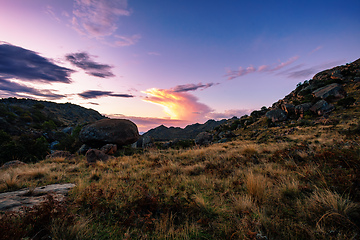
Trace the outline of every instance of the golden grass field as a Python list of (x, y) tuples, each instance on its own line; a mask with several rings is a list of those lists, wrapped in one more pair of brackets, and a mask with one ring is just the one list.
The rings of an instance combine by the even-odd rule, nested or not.
[[(0, 191), (5, 192), (27, 187), (34, 187), (54, 183), (75, 183), (76, 187), (70, 193), (65, 204), (50, 199), (40, 207), (20, 214), (3, 213), (0, 222), (0, 229), (8, 229), (4, 234), (15, 239), (30, 239), (40, 231), (45, 231), (53, 239), (357, 239), (360, 221), (359, 193), (355, 186), (360, 155), (357, 135), (343, 135), (340, 130), (345, 126), (338, 126), (329, 125), (313, 126), (297, 126), (295, 131), (284, 138), (273, 137), (282, 135), (286, 128), (279, 127), (266, 130), (272, 137), (265, 143), (260, 143), (256, 140), (247, 139), (246, 135), (231, 142), (215, 144), (205, 147), (194, 147), (190, 149), (169, 150), (148, 149), (141, 153), (136, 153), (130, 156), (121, 156), (106, 162), (98, 162), (94, 165), (88, 167), (83, 155), (71, 160), (60, 158), (47, 159), (39, 162), (1, 171), (0, 178)], [(29, 225), (30, 220), (35, 223)]]

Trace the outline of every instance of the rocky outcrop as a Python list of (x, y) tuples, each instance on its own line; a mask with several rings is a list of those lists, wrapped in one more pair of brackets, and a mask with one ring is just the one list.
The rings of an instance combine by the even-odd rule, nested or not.
[(331, 111), (334, 110), (335, 107), (331, 104), (330, 104), (324, 100), (320, 100), (311, 107), (310, 110), (315, 113), (319, 115), (322, 115)]
[(208, 145), (212, 142), (213, 138), (213, 135), (207, 132), (201, 132), (203, 133), (199, 133), (196, 137), (195, 140), (195, 144), (200, 145), (200, 146), (203, 145)]
[(292, 104), (287, 103), (282, 105), (282, 110), (286, 112), (287, 115), (291, 115), (295, 114), (295, 106)]
[(316, 98), (327, 99), (331, 98), (335, 100), (336, 98), (336, 100), (344, 98), (346, 96), (346, 92), (345, 91), (341, 85), (336, 83), (333, 83), (315, 90), (312, 93)]
[(108, 143), (112, 144), (116, 144), (120, 147), (126, 145), (131, 144), (137, 141), (139, 137), (139, 134), (137, 126), (129, 120), (123, 119), (104, 119), (91, 124), (86, 126), (80, 131), (79, 138), (80, 141), (92, 147), (100, 147)]
[(276, 109), (268, 111), (265, 115), (267, 118), (272, 120), (272, 122), (276, 122), (283, 121), (287, 119), (287, 115), (286, 112), (281, 109)]
[(308, 111), (309, 111), (312, 106), (312, 104), (310, 103), (305, 103), (295, 106), (295, 114), (298, 116), (303, 117), (304, 113)]
[(21, 207), (32, 207), (41, 203), (45, 201), (45, 196), (48, 194), (52, 194), (55, 199), (59, 201), (63, 200), (66, 195), (71, 188), (75, 187), (75, 184), (67, 183), (69, 184), (54, 184), (41, 187), (37, 187), (33, 189), (28, 188), (13, 192), (0, 193), (0, 211), (19, 211)]

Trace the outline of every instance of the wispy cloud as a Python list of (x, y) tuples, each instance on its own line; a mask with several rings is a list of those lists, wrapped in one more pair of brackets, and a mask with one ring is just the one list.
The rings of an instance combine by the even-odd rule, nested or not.
[(25, 81), (35, 81), (47, 83), (56, 82), (71, 83), (70, 74), (74, 72), (73, 70), (59, 66), (55, 64), (50, 60), (41, 56), (37, 53), (20, 47), (8, 44), (0, 44), (0, 77), (7, 78), (14, 78), (19, 79)]
[(61, 21), (59, 17), (58, 18), (54, 11), (52, 6), (48, 5), (47, 5), (44, 11), (46, 11), (44, 12), (50, 16), (50, 17), (58, 22), (62, 22)]
[(141, 35), (137, 34), (130, 36), (125, 36), (115, 35), (116, 40), (117, 39), (114, 44), (121, 47), (130, 46), (135, 44), (141, 39)]
[(68, 54), (65, 56), (68, 61), (74, 65), (84, 70), (88, 74), (97, 77), (104, 78), (116, 76), (112, 73), (111, 69), (114, 67), (106, 64), (102, 64), (98, 63), (91, 59), (89, 54), (85, 52), (80, 52), (78, 53), (72, 53)]
[(196, 84), (190, 84), (178, 85), (171, 89), (174, 92), (182, 92), (195, 91), (199, 89), (203, 90), (210, 87), (219, 84), (217, 83), (209, 83), (205, 84), (200, 83)]
[(65, 95), (57, 94), (53, 92), (50, 90), (39, 90), (19, 83), (5, 79), (0, 77), (0, 92), (4, 93), (8, 96), (12, 96), (16, 97), (23, 96), (20, 94), (32, 95), (30, 96), (38, 97), (42, 97), (53, 100), (60, 99), (66, 97)]
[(81, 97), (85, 99), (92, 99), (102, 97), (113, 97), (128, 98), (132, 98), (135, 96), (128, 94), (123, 94), (115, 93), (111, 91), (107, 91), (93, 90), (89, 90), (78, 94)]
[(309, 54), (310, 55), (318, 51), (324, 47), (322, 46), (318, 46), (318, 47), (312, 50)]
[(228, 80), (230, 80), (253, 73), (258, 72), (275, 72), (291, 64), (296, 61), (299, 57), (300, 56), (294, 56), (287, 60), (288, 61), (277, 63), (278, 64), (266, 65), (262, 65), (257, 68), (251, 65), (250, 66), (246, 68), (241, 67), (240, 66), (238, 70), (232, 70), (228, 69), (227, 72), (226, 76)]
[(197, 98), (191, 94), (184, 92), (174, 92), (173, 90), (152, 88), (142, 92), (148, 95), (142, 100), (144, 101), (156, 104), (162, 106), (165, 113), (170, 116), (171, 119), (187, 120), (198, 121), (202, 120), (206, 114), (212, 111), (207, 105), (198, 102)]
[(129, 16), (131, 12), (128, 9), (127, 0), (75, 0), (72, 23), (74, 28), (80, 33), (86, 35), (90, 37), (95, 37), (99, 38), (111, 35), (116, 31), (117, 27), (117, 23), (119, 16)]

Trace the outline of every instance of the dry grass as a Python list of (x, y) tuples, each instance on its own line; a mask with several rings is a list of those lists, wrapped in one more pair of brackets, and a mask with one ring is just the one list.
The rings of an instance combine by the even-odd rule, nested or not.
[[(349, 239), (359, 232), (360, 213), (355, 193), (350, 197), (345, 197), (341, 191), (327, 189), (330, 185), (334, 189), (348, 189), (352, 186), (350, 180), (353, 173), (347, 165), (341, 168), (335, 154), (343, 154), (341, 159), (351, 163), (360, 160), (354, 143), (348, 142), (334, 148), (333, 141), (324, 141), (324, 145), (302, 142), (310, 134), (311, 128), (303, 128), (299, 133), (300, 142), (278, 142), (258, 143), (248, 140), (241, 140), (191, 149), (169, 150), (150, 149), (141, 154), (120, 157), (104, 162), (99, 162), (92, 166), (86, 166), (85, 160), (81, 158), (70, 161), (63, 159), (50, 159), (37, 163), (1, 171), (0, 178), (0, 191), (10, 191), (26, 186), (36, 186), (64, 182), (73, 182), (77, 185), (70, 193), (68, 207), (77, 217), (72, 225), (62, 225), (60, 219), (53, 219), (50, 232), (54, 239), (254, 239), (264, 237), (272, 239)], [(317, 138), (327, 137), (326, 129)], [(335, 224), (340, 221), (340, 225)]]

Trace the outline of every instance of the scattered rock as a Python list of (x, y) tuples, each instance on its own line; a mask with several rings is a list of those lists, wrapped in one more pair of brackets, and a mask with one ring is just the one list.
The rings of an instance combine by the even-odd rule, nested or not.
[(85, 155), (88, 150), (92, 148), (91, 147), (85, 144), (83, 144), (78, 150), (77, 152), (78, 154)]
[(334, 106), (332, 104), (328, 104), (325, 100), (321, 100), (316, 103), (310, 108), (311, 111), (318, 114), (318, 115), (322, 115), (331, 111), (334, 110)]
[(283, 104), (282, 106), (282, 110), (286, 112), (287, 115), (291, 115), (295, 114), (295, 106), (292, 104)]
[(46, 156), (46, 159), (53, 158), (64, 158), (68, 159), (73, 157), (73, 155), (68, 151), (62, 151), (59, 150), (55, 151), (52, 153)]
[(50, 143), (50, 150), (54, 150), (56, 145), (60, 144), (59, 143), (59, 141), (54, 141)]
[(237, 136), (231, 131), (223, 131), (219, 133), (218, 136), (218, 137), (222, 139), (223, 138), (232, 138)]
[(21, 207), (32, 207), (43, 202), (45, 199), (45, 195), (49, 194), (53, 194), (54, 198), (59, 201), (63, 200), (66, 195), (71, 188), (75, 187), (75, 184), (67, 183), (69, 184), (54, 184), (41, 187), (37, 187), (33, 189), (26, 188), (18, 191), (2, 193), (0, 195), (0, 211), (19, 211)]
[(145, 148), (153, 146), (154, 142), (154, 140), (151, 136), (145, 135), (146, 136), (141, 136), (138, 140), (138, 141), (132, 144), (132, 147), (135, 148)]
[(88, 164), (93, 164), (97, 162), (95, 161), (107, 161), (110, 157), (103, 152), (99, 150), (95, 149), (91, 149), (87, 151), (85, 156)]
[(12, 160), (14, 161), (10, 161), (3, 164), (0, 168), (2, 170), (10, 168), (15, 167), (22, 165), (26, 165), (27, 164), (23, 162), (18, 160)]
[(79, 137), (80, 141), (90, 146), (95, 147), (100, 147), (104, 145), (109, 143), (114, 144), (121, 146), (134, 143), (138, 140), (139, 136), (138, 128), (134, 123), (129, 120), (123, 119), (103, 119), (92, 124), (85, 126), (80, 132)]
[(276, 109), (268, 111), (265, 115), (267, 118), (272, 120), (272, 122), (277, 122), (286, 120), (287, 118), (286, 112), (281, 109)]
[(213, 139), (213, 135), (207, 132), (202, 132), (198, 134), (195, 139), (195, 144), (200, 145), (207, 145), (211, 143)]
[(71, 135), (73, 130), (73, 127), (67, 127), (61, 130), (63, 131), (61, 132)]
[(345, 91), (341, 85), (336, 83), (333, 83), (318, 89), (312, 92), (313, 96), (317, 98), (327, 99), (329, 98), (338, 99), (336, 100), (344, 98), (346, 96), (346, 92)]
[(310, 103), (305, 103), (295, 106), (295, 114), (301, 117), (303, 117), (305, 112), (309, 111), (312, 106), (312, 104)]
[(108, 144), (104, 145), (103, 147), (101, 147), (100, 151), (104, 152), (106, 154), (111, 155), (115, 154), (115, 153), (117, 150), (117, 145), (115, 144)]

